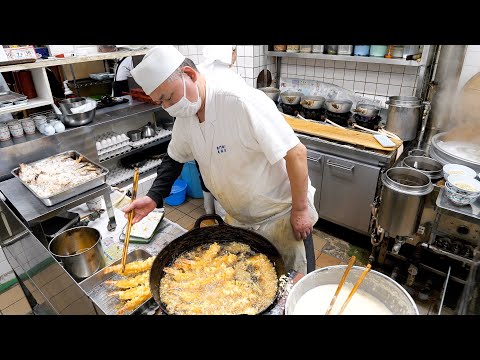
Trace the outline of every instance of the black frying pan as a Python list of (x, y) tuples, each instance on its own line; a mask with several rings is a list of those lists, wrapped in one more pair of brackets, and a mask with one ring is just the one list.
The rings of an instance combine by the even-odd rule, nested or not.
[[(171, 242), (161, 250), (154, 260), (151, 268), (149, 280), (150, 288), (153, 297), (164, 314), (168, 314), (166, 306), (161, 300), (159, 291), (160, 285), (160, 281), (164, 274), (164, 268), (172, 265), (176, 258), (182, 254), (195, 248), (200, 245), (216, 242), (218, 243), (231, 242), (235, 241), (249, 245), (252, 250), (256, 252), (265, 254), (274, 265), (277, 274), (277, 278), (285, 274), (285, 266), (282, 258), (275, 246), (262, 236), (252, 231), (228, 225), (217, 215), (202, 215), (195, 223), (194, 228)], [(277, 291), (277, 295), (270, 305), (265, 308), (260, 314), (268, 311), (273, 308), (281, 296), (280, 287)], [(218, 221), (218, 226), (210, 226), (201, 228), (200, 225), (206, 219), (212, 219)]]

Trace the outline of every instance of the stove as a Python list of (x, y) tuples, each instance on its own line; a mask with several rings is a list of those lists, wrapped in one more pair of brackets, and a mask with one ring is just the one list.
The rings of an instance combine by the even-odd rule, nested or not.
[(321, 108), (319, 109), (307, 109), (302, 107), (300, 113), (304, 118), (318, 121), (322, 121), (322, 117), (324, 114), (324, 112), (325, 110)]
[(287, 114), (288, 115), (296, 116), (299, 112), (300, 113), (303, 108), (300, 104), (293, 105), (289, 104), (281, 103), (280, 105), (282, 109), (283, 113)]
[(378, 115), (374, 117), (370, 117), (358, 114), (353, 115), (353, 121), (358, 125), (369, 129), (377, 131), (379, 127), (378, 125), (382, 119), (381, 116)]
[(352, 114), (351, 112), (343, 113), (334, 113), (327, 110), (325, 110), (325, 112), (323, 116), (321, 116), (321, 120), (329, 119), (331, 121), (341, 126), (346, 127), (350, 125), (351, 121)]

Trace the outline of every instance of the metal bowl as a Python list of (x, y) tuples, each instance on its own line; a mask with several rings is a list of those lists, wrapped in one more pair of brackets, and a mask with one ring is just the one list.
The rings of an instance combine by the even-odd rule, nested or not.
[(142, 132), (139, 130), (132, 130), (127, 132), (127, 136), (129, 137), (130, 141), (134, 142), (137, 141), (141, 140), (142, 136)]
[(300, 103), (304, 108), (309, 109), (320, 109), (323, 105), (325, 101), (325, 98), (321, 96), (304, 96), (300, 102)]
[(283, 103), (293, 105), (299, 104), (301, 100), (301, 99), (304, 95), (303, 93), (294, 91), (283, 91), (285, 92), (280, 93), (280, 97)]
[(86, 104), (86, 98), (80, 97), (76, 97), (74, 98), (70, 98), (62, 100), (59, 103), (60, 109), (63, 114), (69, 114), (67, 115), (73, 114), (70, 109), (74, 107), (78, 107)]
[(443, 176), (442, 170), (443, 168), (442, 164), (438, 161), (428, 157), (424, 156), (407, 156), (403, 161), (403, 165), (406, 167), (417, 169), (429, 177), (432, 181), (441, 179)]
[(262, 87), (264, 88), (259, 88), (259, 90), (263, 91), (266, 95), (274, 101), (277, 102), (280, 94), (280, 90), (274, 87)]
[(60, 120), (66, 125), (74, 127), (77, 126), (81, 126), (89, 123), (93, 121), (95, 114), (96, 108), (93, 108), (93, 109), (83, 113), (71, 114), (65, 114), (61, 115), (61, 119)]
[(325, 106), (327, 110), (333, 113), (345, 113), (349, 112), (353, 104), (354, 103), (350, 100), (326, 100), (325, 102)]
[(380, 111), (380, 107), (371, 104), (361, 103), (359, 105), (358, 103), (356, 107), (353, 111), (363, 116), (368, 117), (374, 117), (378, 115)]

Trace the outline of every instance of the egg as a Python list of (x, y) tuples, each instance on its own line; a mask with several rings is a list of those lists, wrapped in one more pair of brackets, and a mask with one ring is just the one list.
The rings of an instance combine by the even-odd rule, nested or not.
[(96, 148), (97, 150), (101, 150), (102, 148), (101, 142), (97, 141), (96, 144)]

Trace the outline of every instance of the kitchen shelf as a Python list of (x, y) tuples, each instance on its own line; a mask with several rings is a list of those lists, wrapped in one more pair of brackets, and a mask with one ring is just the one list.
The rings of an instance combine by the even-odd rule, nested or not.
[(413, 66), (422, 66), (422, 62), (415, 60), (393, 59), (377, 57), (354, 56), (350, 55), (333, 55), (317, 53), (294, 53), (282, 52), (268, 51), (265, 53), (269, 56), (284, 57), (296, 58), (319, 59), (338, 61), (362, 62), (367, 63), (373, 63), (394, 65)]
[(38, 60), (32, 63), (18, 64), (12, 65), (0, 66), (0, 72), (14, 71), (48, 67), (51, 66), (65, 65), (79, 63), (103, 60), (113, 59), (139, 55), (145, 55), (149, 49), (144, 49), (140, 50), (132, 50), (120, 51), (104, 53), (99, 53), (90, 55), (82, 56), (76, 56), (64, 58), (46, 59)]
[(72, 88), (82, 88), (96, 85), (109, 84), (113, 83), (113, 79), (100, 80), (100, 81), (95, 80), (88, 78), (84, 78), (86, 79), (79, 79), (74, 82), (73, 80), (69, 80), (68, 82), (68, 86)]
[[(99, 160), (100, 163), (106, 162), (110, 160), (132, 154), (160, 144), (165, 142), (171, 139), (171, 130), (164, 130), (156, 135), (155, 139), (149, 142), (147, 142), (141, 145), (135, 145), (136, 142), (129, 142), (128, 145), (131, 146), (131, 149), (123, 152), (122, 153)], [(146, 139), (142, 139), (141, 141)], [(102, 157), (101, 155), (98, 157)]]
[[(121, 167), (117, 167), (108, 173), (106, 181), (108, 185), (113, 186), (119, 187), (123, 187), (134, 181), (133, 180), (134, 171), (135, 170)], [(139, 168), (140, 175), (147, 173), (149, 175), (153, 174), (158, 166), (162, 163), (162, 159), (149, 159), (144, 165)]]
[(27, 103), (23, 104), (9, 106), (0, 108), (0, 114), (6, 113), (10, 113), (24, 110), (53, 104), (53, 99), (33, 98), (35, 99), (29, 99)]
[(427, 243), (422, 243), (422, 247), (426, 248), (431, 251), (438, 254), (446, 256), (455, 260), (460, 261), (466, 263), (470, 265), (474, 263), (473, 262), (472, 260), (455, 254), (438, 248), (432, 245), (426, 244)]

